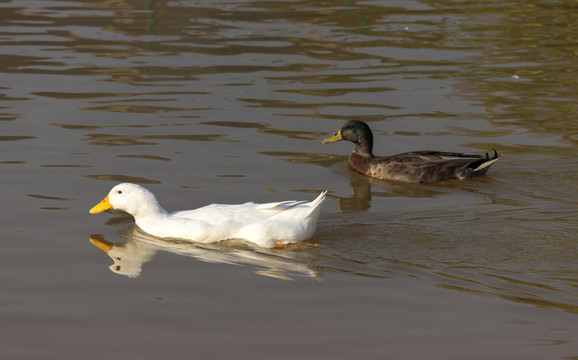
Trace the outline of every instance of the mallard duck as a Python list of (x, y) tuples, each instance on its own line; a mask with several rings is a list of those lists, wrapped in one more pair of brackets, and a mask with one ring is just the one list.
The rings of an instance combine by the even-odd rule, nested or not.
[(417, 183), (429, 183), (456, 179), (461, 180), (478, 176), (485, 174), (489, 167), (501, 157), (495, 150), (493, 156), (487, 155), (474, 155), (458, 153), (433, 151), (421, 151), (409, 152), (386, 157), (377, 157), (372, 154), (373, 140), (373, 135), (368, 125), (363, 121), (351, 120), (344, 125), (335, 135), (323, 140), (323, 144), (344, 140), (352, 141), (356, 146), (349, 157), (348, 163), (354, 171), (367, 176), (380, 179)]
[(210, 243), (228, 239), (243, 239), (264, 247), (277, 247), (302, 241), (311, 238), (315, 232), (322, 203), (325, 199), (326, 191), (322, 192), (316, 199), (310, 202), (304, 201), (287, 201), (262, 204), (248, 203), (232, 205), (222, 204), (213, 204), (197, 209), (169, 213), (160, 206), (152, 192), (136, 184), (124, 183), (114, 186), (105, 199), (91, 209), (89, 213), (98, 213), (110, 209), (124, 210), (135, 218), (136, 225), (145, 232), (157, 237), (189, 240), (202, 243)]

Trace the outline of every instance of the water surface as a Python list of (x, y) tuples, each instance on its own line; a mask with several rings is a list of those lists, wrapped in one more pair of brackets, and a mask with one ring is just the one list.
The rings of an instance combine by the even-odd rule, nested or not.
[[(577, 209), (578, 75), (577, 57), (578, 8), (572, 2), (376, 1), (323, 2), (301, 1), (146, 1), (11, 1), (0, 4), (0, 117), (3, 191), (0, 312), (1, 356), (12, 359), (164, 357), (189, 358), (323, 358), (555, 359), (577, 359)], [(258, 249), (234, 240), (209, 246), (155, 239), (136, 230), (130, 217), (120, 213), (93, 215), (87, 213), (117, 182), (137, 182), (153, 191), (167, 210), (190, 209), (208, 204), (311, 199), (321, 190), (329, 190), (316, 235), (305, 247), (278, 250)], [(352, 143), (320, 144), (320, 140), (340, 128), (349, 118), (367, 121), (374, 130), (376, 155), (422, 149), (484, 153), (494, 148), (505, 156), (483, 177), (460, 182), (424, 185), (377, 181), (352, 173), (345, 165)], [(96, 245), (113, 247), (106, 256)]]

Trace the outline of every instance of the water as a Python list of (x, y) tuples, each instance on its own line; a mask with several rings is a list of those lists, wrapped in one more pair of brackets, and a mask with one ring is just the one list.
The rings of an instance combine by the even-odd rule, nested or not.
[[(196, 1), (150, 2), (15, 1), (0, 3), (1, 168), (3, 189), (0, 314), (1, 356), (12, 359), (51, 358), (191, 358), (324, 358), (577, 359), (577, 223), (577, 54), (578, 8), (571, 2), (378, 1), (327, 3), (304, 1)], [(87, 214), (114, 184), (123, 181), (138, 182), (153, 191), (167, 210), (191, 209), (207, 204), (312, 199), (319, 190), (329, 189), (316, 236), (303, 248), (277, 250), (257, 249), (236, 241), (204, 246), (154, 239), (134, 229), (132, 219), (124, 214)], [(483, 153), (494, 148), (505, 155), (485, 176), (467, 181), (425, 185), (376, 181), (348, 171), (345, 161), (353, 145), (346, 143), (322, 145), (319, 141), (353, 118), (367, 121), (374, 130), (376, 155), (423, 149)], [(107, 256), (95, 244), (113, 246)]]

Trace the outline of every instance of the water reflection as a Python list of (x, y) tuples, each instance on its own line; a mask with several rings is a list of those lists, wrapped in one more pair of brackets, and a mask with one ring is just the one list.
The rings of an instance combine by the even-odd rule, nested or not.
[[(132, 226), (119, 232), (126, 241), (122, 243), (109, 242), (100, 234), (91, 234), (90, 243), (105, 252), (114, 262), (109, 268), (114, 273), (132, 278), (140, 277), (145, 264), (151, 261), (159, 251), (190, 257), (206, 262), (246, 266), (259, 275), (290, 281), (296, 277), (306, 277), (322, 281), (324, 272), (342, 273), (355, 277), (379, 278), (408, 277), (417, 278), (445, 289), (484, 296), (498, 297), (510, 301), (545, 308), (561, 310), (570, 313), (578, 313), (578, 307), (573, 303), (572, 284), (573, 272), (552, 272), (549, 278), (535, 277), (533, 273), (502, 269), (499, 262), (491, 258), (511, 256), (493, 248), (477, 249), (475, 254), (467, 253), (456, 244), (449, 244), (427, 236), (431, 230), (416, 228), (412, 229), (382, 224), (343, 224), (326, 224), (316, 239), (324, 246), (316, 247), (308, 245), (291, 249), (268, 249), (256, 248), (244, 242), (226, 241), (214, 244), (203, 244), (155, 238)], [(393, 234), (400, 231), (408, 235), (407, 244), (401, 246), (393, 240), (385, 241), (380, 234)], [(110, 219), (109, 225), (127, 224), (131, 221), (128, 215)], [(549, 284), (548, 279), (553, 277), (568, 283)], [(476, 260), (465, 259), (472, 255)]]
[(215, 244), (204, 244), (156, 238), (142, 232), (135, 226), (120, 234), (128, 240), (123, 243), (115, 243), (108, 241), (100, 234), (94, 234), (90, 236), (90, 242), (103, 251), (115, 262), (109, 269), (115, 273), (132, 278), (140, 276), (144, 264), (152, 260), (159, 251), (169, 252), (177, 255), (193, 257), (201, 261), (249, 266), (258, 274), (285, 280), (291, 280), (295, 276), (303, 276), (321, 280), (323, 271), (316, 264), (315, 252), (286, 249), (281, 250), (256, 248), (244, 242), (234, 241), (225, 241)]
[[(366, 210), (371, 207), (372, 197), (393, 197), (416, 198), (432, 198), (443, 194), (446, 192), (429, 188), (420, 184), (414, 184), (402, 183), (370, 178), (359, 174), (348, 168), (345, 176), (349, 178), (351, 188), (353, 192), (353, 196), (349, 197), (341, 197), (333, 195), (327, 196), (338, 201), (338, 207), (341, 211), (352, 212)], [(348, 166), (342, 164), (336, 169), (341, 169), (340, 173), (344, 173), (343, 168)], [(375, 191), (372, 190), (372, 185), (375, 185)]]
[(114, 181), (114, 182), (123, 183), (125, 182), (141, 184), (159, 184), (162, 182), (157, 180), (140, 177), (126, 175), (118, 174), (95, 174), (93, 175), (85, 175), (86, 177), (99, 180)]
[(233, 140), (224, 139), (225, 134), (214, 134), (200, 135), (196, 134), (186, 135), (128, 135), (96, 134), (91, 134), (87, 136), (89, 142), (94, 145), (111, 146), (123, 146), (146, 145), (157, 145), (158, 141), (149, 141), (152, 140), (176, 140), (199, 141), (217, 141), (236, 142)]
[(253, 128), (258, 129), (258, 132), (264, 134), (268, 134), (284, 136), (288, 138), (296, 139), (313, 140), (324, 134), (323, 132), (317, 132), (301, 130), (296, 130), (278, 129), (274, 127), (270, 124), (260, 123), (240, 122), (226, 121), (214, 121), (212, 122), (202, 122), (199, 124), (207, 125), (227, 127), (244, 129), (249, 128)]

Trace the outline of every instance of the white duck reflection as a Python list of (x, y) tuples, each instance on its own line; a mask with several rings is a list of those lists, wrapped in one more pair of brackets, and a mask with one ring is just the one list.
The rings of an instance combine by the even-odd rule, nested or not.
[(201, 244), (184, 241), (162, 239), (153, 237), (134, 227), (126, 233), (120, 234), (128, 240), (123, 243), (113, 243), (108, 241), (100, 234), (90, 235), (90, 242), (97, 247), (105, 252), (115, 263), (109, 267), (112, 272), (132, 278), (140, 276), (144, 264), (152, 260), (158, 251), (164, 251), (180, 255), (193, 257), (206, 262), (253, 266), (257, 274), (288, 280), (292, 280), (292, 276), (304, 276), (322, 280), (321, 267), (316, 265), (317, 259), (314, 249), (306, 249), (302, 251), (298, 249), (266, 249), (258, 247), (253, 247), (248, 243), (234, 240), (213, 244)]

